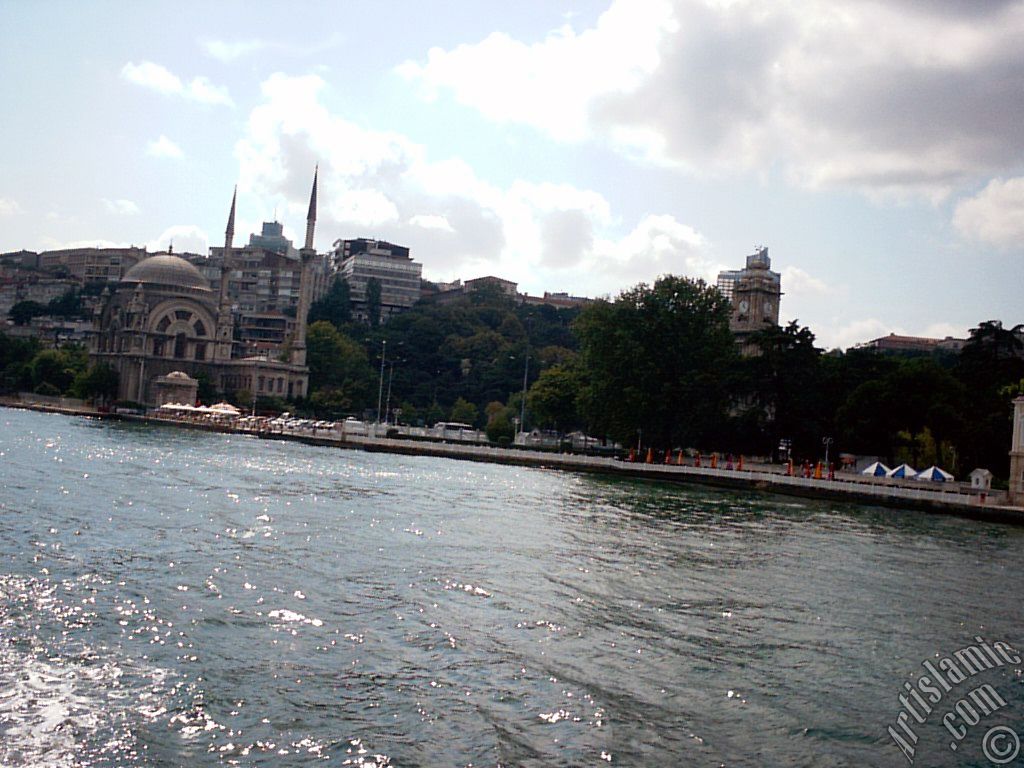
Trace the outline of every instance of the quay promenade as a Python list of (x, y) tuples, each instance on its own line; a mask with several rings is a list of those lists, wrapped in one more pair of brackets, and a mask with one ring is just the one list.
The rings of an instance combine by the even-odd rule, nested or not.
[(694, 483), (709, 486), (926, 511), (1024, 525), (1024, 508), (1007, 506), (1004, 493), (998, 492), (985, 496), (967, 493), (960, 483), (938, 483), (865, 477), (855, 474), (837, 473), (834, 479), (820, 479), (791, 476), (767, 466), (743, 469), (623, 461), (612, 457), (443, 441), (389, 437), (378, 434), (372, 424), (359, 435), (346, 431), (340, 422), (334, 428), (269, 426), (269, 420), (251, 417), (203, 419), (168, 418), (156, 415), (115, 414), (21, 402), (3, 401), (0, 406), (23, 408), (99, 418), (106, 418), (249, 435), (260, 439), (296, 441), (314, 445), (356, 450), (449, 458), (463, 460), (592, 473), (665, 482)]

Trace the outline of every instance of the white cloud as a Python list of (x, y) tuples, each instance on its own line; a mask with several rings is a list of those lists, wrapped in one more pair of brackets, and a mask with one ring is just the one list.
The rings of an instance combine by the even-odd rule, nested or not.
[(343, 237), (370, 236), (414, 246), (413, 257), (422, 262), (428, 279), (468, 278), (493, 273), (517, 281), (527, 291), (566, 290), (576, 293), (613, 293), (628, 285), (669, 272), (714, 279), (720, 266), (710, 256), (710, 246), (698, 232), (668, 215), (649, 215), (626, 227), (613, 215), (609, 202), (597, 192), (563, 184), (516, 180), (503, 187), (482, 181), (462, 159), (429, 159), (424, 148), (398, 133), (369, 130), (330, 112), (321, 100), (326, 84), (317, 76), (291, 77), (276, 73), (262, 84), (263, 100), (249, 115), (243, 138), (235, 146), (240, 165), (240, 188), (246, 203), (283, 211), (282, 219), (304, 219), (313, 165), (320, 162), (320, 209), (317, 238), (330, 242)]
[(962, 338), (966, 339), (969, 335), (969, 330), (964, 326), (960, 326), (946, 322), (937, 322), (931, 324), (924, 328), (920, 335), (926, 337), (943, 339), (947, 337)]
[(426, 229), (433, 229), (453, 233), (454, 230), (446, 217), (441, 215), (419, 214), (412, 216), (409, 220), (409, 225)]
[(439, 99), (445, 93), (494, 121), (526, 123), (561, 141), (604, 140), (632, 157), (702, 173), (780, 171), (793, 183), (811, 188), (843, 186), (899, 198), (914, 194), (938, 201), (956, 186), (1019, 158), (1019, 127), (1024, 120), (1024, 101), (1018, 97), (1024, 66), (1019, 50), (1024, 28), (1024, 3), (982, 3), (864, 2), (860, 0), (798, 0), (770, 4), (746, 0), (675, 0), (671, 2), (615, 0), (592, 28), (577, 32), (566, 24), (532, 45), (500, 34), (450, 50), (432, 49), (424, 60), (403, 62), (397, 73), (418, 85), (425, 99)]
[(794, 266), (788, 266), (781, 271), (782, 286), (786, 294), (793, 296), (800, 296), (827, 295), (833, 291), (823, 280), (814, 277), (801, 268)]
[(268, 47), (268, 42), (256, 39), (233, 41), (211, 39), (203, 41), (202, 45), (209, 55), (221, 61), (229, 62), (260, 51)]
[(174, 225), (164, 230), (158, 237), (148, 242), (146, 246), (149, 251), (167, 251), (173, 242), (173, 249), (175, 253), (183, 253), (187, 252), (202, 254), (208, 253), (208, 237), (204, 230), (195, 225)]
[(150, 142), (147, 146), (147, 154), (156, 157), (163, 157), (177, 159), (184, 157), (184, 153), (178, 145), (163, 134), (158, 139)]
[(11, 216), (22, 213), (23, 209), (17, 201), (13, 199), (0, 197), (0, 216)]
[(1019, 248), (1024, 239), (1024, 177), (1005, 179), (994, 179), (976, 196), (959, 200), (954, 211), (953, 225), (965, 236), (999, 246), (1008, 247), (1015, 246)]
[(175, 95), (204, 104), (233, 106), (233, 102), (226, 87), (216, 86), (206, 76), (197, 76), (187, 83), (161, 65), (146, 60), (138, 64), (127, 62), (121, 70), (121, 76), (128, 81), (156, 91), (165, 95)]
[(121, 76), (128, 81), (157, 91), (164, 94), (180, 94), (183, 90), (182, 80), (162, 66), (148, 61), (144, 61), (139, 64), (132, 62), (126, 63), (121, 71)]
[(198, 76), (189, 83), (185, 90), (185, 97), (205, 104), (233, 106), (233, 102), (226, 87), (213, 85), (206, 76)]
[(121, 215), (134, 215), (139, 214), (140, 210), (137, 204), (130, 200), (124, 199), (119, 199), (113, 200), (102, 198), (102, 202), (106, 210), (110, 213)]
[(861, 343), (893, 333), (899, 333), (892, 326), (876, 318), (869, 318), (847, 322), (836, 327), (823, 324), (813, 329), (817, 337), (817, 345), (827, 349), (847, 349)]
[(660, 59), (658, 45), (665, 33), (676, 29), (669, 4), (660, 0), (631, 0), (627, 3), (617, 3), (601, 17), (595, 28), (576, 34), (568, 24), (552, 32), (540, 42), (527, 44), (495, 32), (476, 45), (461, 45), (451, 51), (431, 48), (425, 62), (406, 61), (396, 69), (401, 76), (419, 84), (424, 99), (435, 100), (443, 90), (450, 90), (458, 101), (475, 108), (494, 121), (526, 121), (562, 140), (578, 140), (588, 135), (588, 112), (599, 95), (634, 89), (655, 71)]

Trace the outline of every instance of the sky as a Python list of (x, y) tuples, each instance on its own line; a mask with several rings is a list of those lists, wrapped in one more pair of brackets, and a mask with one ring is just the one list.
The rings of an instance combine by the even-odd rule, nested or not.
[(266, 221), (280, 220), (288, 237), (301, 242), (314, 167), (321, 169), (316, 247), (325, 252), (340, 238), (371, 237), (409, 246), (431, 281), (494, 275), (517, 281), (523, 292), (607, 296), (667, 273), (714, 281), (719, 270), (741, 267), (756, 247), (766, 246), (782, 281), (781, 319), (809, 326), (823, 348), (846, 347), (889, 333), (961, 337), (983, 320), (1024, 321), (1024, 0), (644, 0), (479, 2), (472, 0), (314, 2), (75, 2), (0, 0), (0, 104), (0, 251), (123, 244), (198, 252), (221, 245), (233, 188), (238, 185), (237, 246)]

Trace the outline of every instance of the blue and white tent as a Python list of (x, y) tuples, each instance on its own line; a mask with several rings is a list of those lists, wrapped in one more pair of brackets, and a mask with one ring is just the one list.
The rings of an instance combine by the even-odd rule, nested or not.
[(933, 465), (917, 474), (916, 479), (924, 481), (945, 482), (950, 482), (955, 479), (952, 475), (938, 467)]
[(880, 462), (876, 461), (861, 471), (861, 474), (867, 476), (882, 477), (887, 476), (890, 470), (887, 466)]
[(891, 478), (902, 479), (913, 479), (918, 473), (914, 468), (907, 464), (903, 463), (888, 472), (887, 476)]

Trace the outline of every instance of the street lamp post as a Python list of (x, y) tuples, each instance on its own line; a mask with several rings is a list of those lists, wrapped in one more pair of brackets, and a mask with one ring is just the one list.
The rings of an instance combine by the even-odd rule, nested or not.
[(529, 360), (529, 351), (527, 348), (524, 364), (524, 370), (522, 394), (521, 400), (520, 423), (525, 430), (525, 408), (527, 389), (528, 368)]
[(256, 416), (257, 400), (257, 388), (259, 367), (258, 363), (254, 366), (254, 370), (252, 382), (252, 410), (251, 414), (254, 418)]
[(377, 418), (376, 420), (379, 425), (380, 422), (383, 392), (383, 378), (386, 355), (386, 340), (382, 340), (382, 354), (380, 371), (379, 382)]
[(829, 461), (829, 450), (830, 446), (834, 441), (832, 437), (823, 437), (822, 442), (825, 448), (825, 458), (824, 460), (827, 468)]
[(394, 365), (394, 361), (389, 364), (389, 373), (385, 413), (384, 411), (385, 419), (385, 423), (389, 423), (390, 413), (390, 407), (393, 375)]

